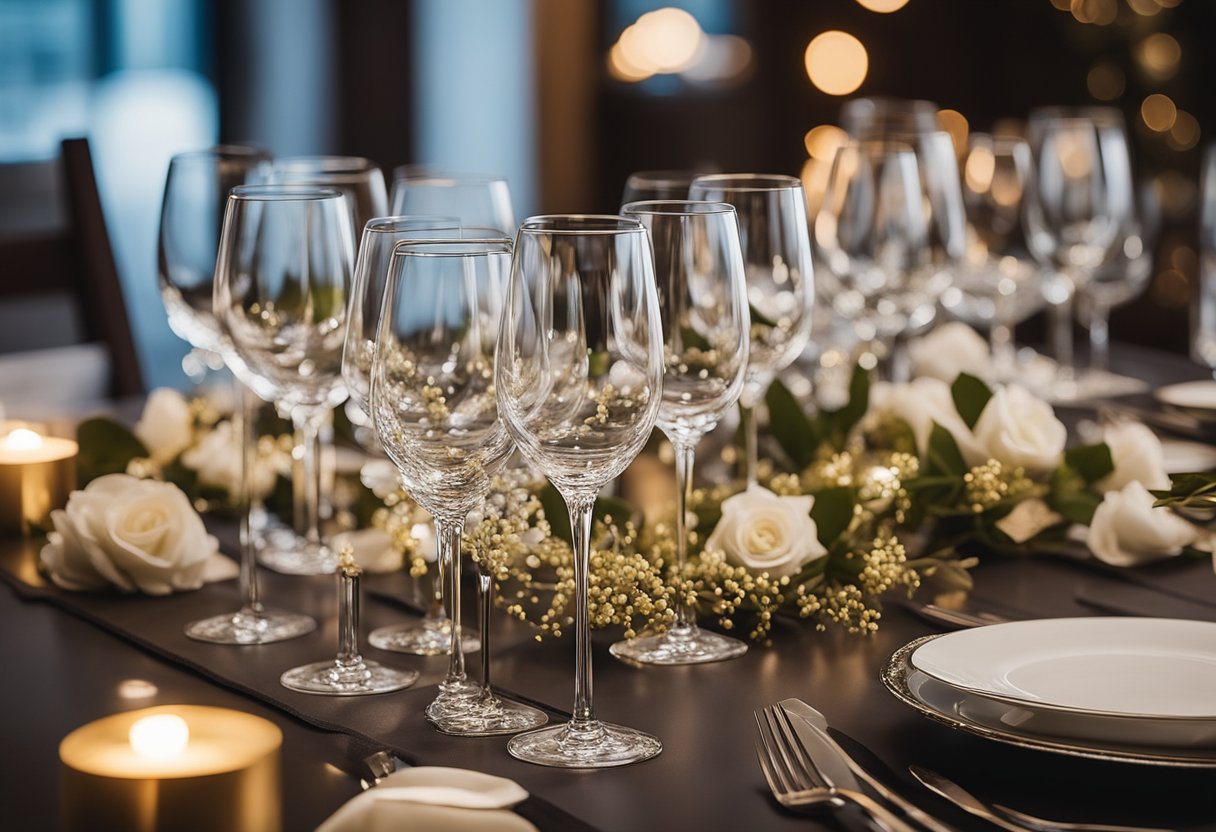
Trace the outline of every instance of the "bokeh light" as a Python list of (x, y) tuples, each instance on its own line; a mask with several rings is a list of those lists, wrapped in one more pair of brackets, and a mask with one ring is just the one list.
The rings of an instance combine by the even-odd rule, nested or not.
[(609, 50), (607, 60), (609, 72), (615, 79), (627, 82), (639, 82), (651, 77), (654, 73), (652, 70), (636, 66), (626, 57), (619, 41)]
[(752, 67), (753, 51), (749, 42), (744, 38), (733, 35), (707, 35), (702, 39), (703, 46), (693, 64), (680, 73), (681, 77), (693, 83), (705, 83), (742, 80)]
[(1071, 0), (1070, 9), (1073, 16), (1078, 22), (1104, 26), (1115, 22), (1118, 15), (1118, 5), (1116, 0)]
[(855, 92), (864, 81), (868, 72), (868, 55), (862, 42), (852, 35), (838, 30), (830, 30), (817, 35), (807, 46), (804, 57), (807, 74), (813, 85), (829, 95), (842, 96)]
[(1150, 129), (1157, 132), (1166, 132), (1174, 126), (1177, 116), (1177, 109), (1173, 100), (1166, 95), (1159, 93), (1154, 93), (1146, 97), (1141, 104), (1141, 116), (1146, 126)]
[(841, 128), (834, 125), (825, 124), (814, 127), (805, 134), (804, 141), (808, 154), (811, 158), (822, 161), (831, 162), (835, 155), (837, 149), (848, 142), (848, 134)]
[(937, 120), (940, 128), (949, 134), (955, 149), (956, 155), (960, 157), (965, 153), (968, 144), (969, 126), (967, 119), (958, 110), (948, 109), (942, 109), (937, 112)]
[(1201, 133), (1199, 122), (1191, 113), (1183, 110), (1177, 110), (1175, 121), (1169, 131), (1167, 142), (1171, 149), (1182, 151), (1190, 150), (1198, 144)]
[(1176, 39), (1170, 35), (1162, 32), (1157, 32), (1146, 37), (1136, 47), (1136, 58), (1147, 75), (1156, 80), (1165, 80), (1174, 76), (1178, 71), (1181, 58), (1181, 48)]
[(1148, 17), (1156, 15), (1162, 10), (1162, 6), (1155, 0), (1127, 0), (1128, 5), (1136, 14)]
[(1087, 87), (1091, 95), (1101, 101), (1111, 101), (1121, 97), (1126, 87), (1126, 81), (1123, 71), (1115, 64), (1108, 62), (1099, 62), (1092, 67), (1087, 76)]
[(609, 52), (607, 58), (608, 68), (613, 77), (626, 82), (638, 82), (657, 74), (667, 74), (683, 72), (698, 64), (707, 46), (707, 39), (695, 17), (682, 9), (666, 7), (641, 15), (636, 22), (625, 29)]
[(857, 0), (858, 4), (867, 10), (879, 13), (891, 13), (902, 9), (910, 0)]

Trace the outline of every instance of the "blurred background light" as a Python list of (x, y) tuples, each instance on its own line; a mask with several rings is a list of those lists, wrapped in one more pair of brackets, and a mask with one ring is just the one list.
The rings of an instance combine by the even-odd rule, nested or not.
[(857, 0), (858, 4), (867, 10), (879, 13), (891, 13), (902, 9), (910, 0)]
[(1181, 57), (1181, 48), (1176, 39), (1165, 32), (1156, 32), (1143, 39), (1136, 48), (1136, 58), (1143, 69), (1153, 80), (1167, 80), (1177, 74)]
[(842, 96), (855, 92), (863, 83), (868, 72), (868, 55), (862, 42), (851, 34), (835, 29), (817, 35), (807, 46), (804, 57), (807, 74), (813, 85), (829, 95)]
[(1103, 61), (1094, 65), (1090, 70), (1087, 76), (1087, 87), (1091, 95), (1102, 101), (1113, 101), (1122, 95), (1126, 87), (1126, 79), (1122, 70), (1114, 63), (1107, 61)]
[(1147, 127), (1156, 132), (1167, 132), (1174, 126), (1177, 116), (1177, 108), (1172, 99), (1163, 93), (1155, 93), (1147, 96), (1142, 102), (1140, 110), (1142, 119)]

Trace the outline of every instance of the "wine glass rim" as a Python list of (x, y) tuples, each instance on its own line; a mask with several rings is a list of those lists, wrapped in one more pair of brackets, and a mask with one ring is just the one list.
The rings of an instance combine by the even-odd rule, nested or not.
[(1125, 124), (1125, 120), (1121, 111), (1114, 107), (1098, 105), (1086, 106), (1049, 105), (1031, 109), (1028, 116), (1030, 122), (1041, 123), (1047, 121), (1087, 122), (1102, 126), (1112, 126)]
[(465, 184), (475, 185), (500, 183), (507, 184), (507, 180), (505, 176), (497, 174), (452, 172), (446, 171), (428, 170), (415, 173), (402, 172), (402, 166), (395, 169), (393, 174), (394, 183), (403, 182), (414, 184), (422, 183), (436, 185), (443, 187), (452, 187)]
[(737, 192), (759, 192), (802, 189), (801, 179), (783, 174), (749, 173), (720, 173), (695, 176), (690, 186), (701, 184), (718, 185)]
[(628, 203), (621, 208), (622, 215), (640, 214), (669, 216), (731, 214), (735, 213), (735, 207), (727, 202), (699, 200), (657, 199), (653, 200), (639, 200)]
[(393, 247), (393, 257), (463, 257), (496, 254), (511, 255), (513, 246), (511, 239), (505, 236), (493, 237), (488, 236), (480, 238), (456, 239), (409, 239), (398, 241)]
[(599, 214), (550, 214), (530, 216), (520, 225), (519, 233), (526, 234), (610, 235), (624, 233), (645, 233), (645, 229), (639, 220), (619, 215)]
[(232, 188), (229, 193), (229, 200), (276, 202), (287, 201), (320, 201), (338, 199), (344, 199), (343, 193), (333, 188), (302, 184), (257, 184), (255, 185), (243, 185)]
[(634, 183), (660, 187), (686, 185), (699, 176), (711, 173), (711, 171), (705, 171), (670, 169), (657, 169), (632, 172), (626, 179), (627, 184)]
[(276, 159), (274, 163), (275, 170), (280, 173), (342, 174), (366, 173), (372, 170), (378, 170), (378, 166), (368, 158), (356, 156), (322, 155), (305, 155)]
[(451, 216), (427, 215), (395, 215), (373, 218), (367, 221), (364, 228), (365, 233), (398, 233), (404, 231), (416, 231), (461, 229), (461, 224), (459, 218)]
[(199, 161), (213, 161), (242, 160), (246, 159), (269, 163), (273, 161), (271, 154), (264, 149), (248, 145), (232, 144), (222, 144), (204, 148), (176, 153), (171, 157), (170, 164)]
[(968, 153), (972, 149), (972, 145), (982, 142), (998, 152), (1007, 152), (1022, 147), (1029, 147), (1026, 139), (1016, 136), (992, 134), (985, 132), (971, 132), (968, 138)]

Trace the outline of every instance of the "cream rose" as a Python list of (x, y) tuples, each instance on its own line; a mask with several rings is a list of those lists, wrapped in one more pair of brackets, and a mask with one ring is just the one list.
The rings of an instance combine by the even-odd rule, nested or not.
[(963, 372), (983, 378), (990, 370), (990, 351), (987, 342), (968, 325), (954, 320), (939, 326), (926, 336), (910, 341), (908, 348), (914, 376), (937, 378), (950, 384)]
[(340, 532), (332, 537), (330, 543), (334, 551), (341, 552), (349, 545), (356, 562), (362, 569), (370, 573), (386, 573), (401, 569), (403, 565), (403, 554), (394, 547), (391, 535), (380, 528), (368, 528), (355, 531)]
[(706, 549), (723, 553), (729, 562), (741, 565), (754, 572), (767, 572), (772, 578), (795, 575), (805, 564), (826, 555), (826, 548), (818, 541), (816, 524), (809, 515), (815, 499), (811, 496), (779, 496), (761, 486), (751, 486), (746, 491), (726, 499), (722, 505), (722, 516), (706, 543)]
[(165, 595), (177, 590), (196, 589), (206, 581), (235, 575), (235, 564), (218, 554), (218, 541), (209, 534), (184, 493), (173, 484), (115, 474), (98, 478), (81, 491), (73, 491), (65, 508), (52, 513), (53, 530), (40, 558), (56, 584), (66, 589), (98, 589), (111, 585), (125, 592), (140, 591), (153, 595)]
[(912, 430), (918, 451), (922, 458), (926, 455), (933, 425), (937, 423), (947, 430), (955, 440), (969, 466), (987, 461), (986, 452), (957, 412), (950, 385), (937, 378), (923, 377), (906, 384), (877, 383), (871, 390), (871, 410), (881, 418), (898, 418), (906, 422)]
[(193, 442), (193, 418), (188, 401), (180, 392), (170, 388), (158, 388), (150, 394), (140, 418), (134, 428), (134, 434), (148, 451), (151, 459), (159, 465), (163, 465), (173, 460)]
[(1103, 440), (1109, 447), (1114, 465), (1112, 473), (1098, 482), (1097, 486), (1104, 492), (1122, 490), (1129, 482), (1138, 481), (1147, 489), (1169, 489), (1170, 480), (1164, 469), (1164, 454), (1160, 439), (1146, 426), (1137, 422), (1126, 421), (1107, 426), (1103, 432)]
[(984, 453), (984, 458), (977, 460), (967, 457), (968, 464), (974, 465), (990, 457), (1008, 465), (1023, 467), (1029, 474), (1043, 473), (1057, 466), (1061, 460), (1067, 437), (1067, 429), (1056, 417), (1050, 405), (1016, 384), (998, 389), (987, 403), (975, 426), (974, 435)]
[(1140, 482), (1132, 481), (1121, 490), (1108, 492), (1096, 510), (1086, 537), (1086, 542), (1090, 550), (1099, 560), (1117, 566), (1133, 566), (1178, 555), (1185, 546), (1196, 543), (1200, 530), (1166, 508), (1153, 508), (1154, 498)]
[[(218, 423), (200, 439), (197, 445), (186, 450), (181, 457), (182, 464), (197, 473), (201, 484), (226, 490), (229, 494), (238, 495), (241, 487), (243, 442), (232, 421), (223, 421)], [(260, 498), (272, 492), (277, 476), (290, 473), (291, 459), (272, 442), (260, 442), (255, 457), (251, 481), (254, 495)]]

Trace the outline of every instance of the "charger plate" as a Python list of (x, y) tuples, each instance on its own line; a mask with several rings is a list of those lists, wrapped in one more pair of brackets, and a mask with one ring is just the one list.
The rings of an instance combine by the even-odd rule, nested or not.
[[(1048, 711), (1040, 711), (978, 696), (949, 686), (918, 670), (910, 662), (910, 657), (918, 648), (944, 636), (939, 634), (917, 639), (896, 651), (881, 670), (880, 677), (885, 687), (899, 700), (930, 719), (970, 734), (1017, 747), (1097, 760), (1169, 767), (1216, 768), (1216, 748), (1165, 747), (1127, 742), (1053, 735), (1050, 730), (1060, 727), (1050, 720), (1058, 714)], [(1047, 733), (1035, 731), (1036, 726), (1047, 729)]]

